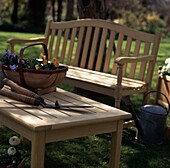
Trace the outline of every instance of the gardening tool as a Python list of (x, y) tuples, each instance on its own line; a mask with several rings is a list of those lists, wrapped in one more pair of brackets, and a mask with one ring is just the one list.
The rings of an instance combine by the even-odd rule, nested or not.
[(66, 108), (88, 108), (92, 106), (72, 106), (68, 105), (62, 106), (64, 105), (59, 105), (58, 101), (56, 100), (55, 104), (47, 104), (42, 97), (41, 97), (37, 94), (29, 90), (18, 85), (14, 82), (6, 78), (5, 77), (1, 71), (0, 73), (0, 89), (2, 89), (4, 85), (10, 86), (12, 91), (12, 92), (6, 89), (2, 90), (0, 90), (0, 94), (4, 96), (8, 97), (15, 100), (21, 101), (25, 103), (38, 106), (40, 105), (45, 108), (61, 109)]
[[(6, 78), (5, 77), (1, 70), (0, 73), (0, 95), (2, 95), (10, 98), (16, 100), (24, 102), (28, 104), (34, 105), (38, 105), (39, 103), (37, 95), (34, 94), (30, 91), (26, 89), (19, 86), (12, 81)], [(3, 88), (5, 84), (6, 85), (7, 85), (11, 87), (11, 89), (13, 89), (17, 92), (12, 92), (5, 88)]]
[(56, 99), (56, 101), (54, 105), (50, 104), (46, 104), (44, 100), (42, 98), (39, 103), (39, 105), (40, 105), (45, 108), (61, 109), (76, 108), (89, 108), (93, 107), (89, 105), (88, 106), (82, 105), (84, 106), (72, 105), (60, 105)]
[(18, 85), (14, 82), (13, 81), (6, 78), (3, 79), (4, 84), (10, 87), (11, 87), (12, 91), (14, 91), (19, 94), (22, 94), (33, 98), (37, 98), (41, 97), (37, 94), (25, 88)]
[[(146, 145), (158, 145), (163, 143), (163, 136), (165, 129), (167, 117), (168, 114), (170, 109), (170, 104), (168, 98), (161, 92), (155, 91), (151, 91), (147, 93), (146, 92), (143, 102), (143, 106), (141, 107), (141, 111), (139, 117), (132, 109), (132, 116), (134, 119), (134, 121), (138, 130), (137, 138), (138, 142), (142, 143)], [(166, 101), (167, 101), (169, 106), (167, 110), (165, 107), (164, 107), (157, 105), (144, 105), (144, 102), (147, 95), (154, 92), (157, 92), (165, 97)]]

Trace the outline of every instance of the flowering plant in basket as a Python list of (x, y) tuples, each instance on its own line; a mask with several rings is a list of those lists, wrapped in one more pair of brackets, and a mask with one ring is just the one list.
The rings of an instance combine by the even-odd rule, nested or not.
[[(9, 51), (4, 52), (4, 53), (0, 60), (1, 62), (1, 67), (6, 77), (10, 79), (20, 85), (32, 90), (36, 90), (45, 89), (49, 90), (49, 88), (55, 88), (57, 84), (59, 84), (64, 78), (68, 69), (68, 67), (63, 65), (59, 65), (59, 63), (55, 56), (50, 60), (48, 60), (48, 55), (47, 46), (43, 43), (35, 43), (22, 47), (20, 50), (19, 57), (17, 54), (13, 54), (9, 53)], [(44, 53), (41, 53), (39, 57), (34, 59), (26, 58), (24, 56), (24, 51), (30, 47), (37, 45), (41, 45), (43, 48)]]
[[(28, 58), (23, 58), (22, 60), (22, 64), (23, 68), (27, 69), (42, 70), (54, 70), (58, 68), (59, 64), (58, 60), (54, 57), (53, 57), (51, 61), (47, 61), (46, 57), (45, 55), (41, 53), (39, 58), (30, 59)], [(17, 71), (19, 66), (19, 58), (17, 54), (11, 54), (7, 49), (7, 51), (3, 53), (3, 55), (0, 59), (2, 65), (4, 65), (8, 67), (12, 70)]]
[(162, 77), (166, 75), (170, 76), (170, 58), (167, 58), (165, 61), (165, 65), (162, 66), (160, 71), (159, 75)]

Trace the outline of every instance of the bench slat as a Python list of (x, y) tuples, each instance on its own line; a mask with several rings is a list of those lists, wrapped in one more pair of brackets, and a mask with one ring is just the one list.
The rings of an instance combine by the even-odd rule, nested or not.
[(82, 50), (83, 48), (82, 57), (80, 55), (79, 58), (81, 58), (81, 62), (80, 67), (85, 68), (86, 64), (87, 56), (88, 56), (88, 52), (90, 49), (90, 44), (92, 31), (92, 27), (88, 27), (85, 33), (85, 43), (84, 41), (83, 46)]
[(55, 51), (54, 56), (54, 57), (58, 58), (60, 47), (61, 40), (62, 34), (62, 30), (58, 30), (57, 38), (55, 50), (54, 53)]
[(108, 47), (106, 53), (106, 57), (104, 67), (103, 72), (109, 72), (109, 69), (111, 65), (111, 60), (112, 54), (114, 54), (115, 40), (115, 32), (113, 31), (111, 31), (110, 34)]
[[(140, 51), (141, 41), (140, 40), (136, 40), (134, 54), (134, 56), (139, 56)], [(136, 69), (137, 63), (132, 63), (131, 65), (129, 77), (132, 78), (134, 78), (135, 73)]]
[(108, 30), (107, 29), (103, 29), (102, 32), (102, 34), (99, 48), (98, 53), (97, 59), (96, 66), (95, 70), (100, 71), (101, 71), (101, 68), (103, 68), (102, 65), (103, 60), (104, 62), (103, 58), (105, 57), (105, 49), (107, 44), (106, 41)]
[(61, 54), (60, 58), (63, 63), (65, 60), (66, 55), (67, 43), (70, 41), (68, 40), (69, 38), (70, 29), (65, 29), (67, 30), (63, 31), (64, 35), (64, 39), (62, 40), (64, 40), (62, 45)]
[[(75, 57), (73, 66), (74, 65), (75, 66), (79, 66), (79, 56), (83, 45), (82, 42), (83, 44), (83, 39), (85, 28), (86, 27), (80, 27), (80, 28), (78, 36), (78, 41), (79, 41), (77, 45)], [(62, 61), (61, 63), (63, 63)]]
[(77, 30), (77, 28), (73, 28), (72, 30), (70, 43), (68, 48), (69, 48), (67, 59), (66, 65), (67, 64), (71, 64), (72, 58), (73, 48), (74, 50), (73, 46), (74, 48), (75, 41)]
[[(126, 45), (124, 55), (126, 57), (130, 56), (130, 52), (132, 43), (132, 38), (131, 37), (127, 37)], [(128, 64), (125, 64), (123, 68), (123, 76), (125, 76), (128, 69)]]
[[(145, 72), (144, 74), (147, 64), (146, 62), (142, 62), (141, 65), (140, 69), (139, 76), (138, 75), (139, 80), (144, 80), (145, 74)], [(144, 48), (144, 55), (147, 54), (145, 55), (149, 55), (150, 47), (150, 43), (146, 42)]]
[[(114, 58), (115, 59), (119, 57), (120, 56), (121, 56), (122, 47), (123, 43), (124, 36), (121, 32), (120, 34), (119, 32), (118, 43), (116, 47), (116, 52)], [(117, 66), (118, 65), (114, 64), (112, 70), (112, 74), (116, 74), (117, 70)]]
[[(114, 88), (114, 84), (116, 85), (117, 80), (117, 76), (113, 75), (109, 75), (105, 73), (98, 73), (95, 71), (85, 70), (81, 71), (81, 69), (74, 67), (70, 67), (69, 65), (69, 71), (67, 73), (66, 78), (71, 78), (86, 82), (92, 83), (96, 85), (99, 85), (111, 88)], [(127, 78), (123, 78), (122, 85), (123, 88), (130, 88), (134, 87), (138, 88), (145, 84), (144, 82)]]
[(87, 68), (89, 69), (93, 69), (94, 68), (93, 65), (94, 67), (95, 58), (97, 50), (98, 41), (100, 30), (97, 26), (94, 31), (94, 34), (92, 44), (90, 55), (88, 63), (88, 67)]

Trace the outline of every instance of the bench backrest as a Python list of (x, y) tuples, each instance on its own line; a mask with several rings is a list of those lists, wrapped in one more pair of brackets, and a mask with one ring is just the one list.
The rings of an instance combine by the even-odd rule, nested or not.
[(133, 78), (146, 81), (151, 80), (153, 73), (161, 36), (159, 33), (155, 35), (139, 31), (108, 21), (104, 20), (88, 19), (80, 20), (62, 22), (57, 22), (49, 21), (47, 25), (45, 33), (46, 39), (46, 43), (48, 46), (49, 58), (54, 56), (58, 58), (60, 63), (71, 65), (94, 70), (98, 71), (102, 71), (108, 73), (117, 74), (117, 64), (113, 63), (115, 59), (122, 56), (125, 57), (149, 55), (153, 55), (154, 59), (150, 61), (146, 62), (146, 61), (139, 64), (133, 63), (125, 65), (123, 71), (123, 76), (134, 79)]

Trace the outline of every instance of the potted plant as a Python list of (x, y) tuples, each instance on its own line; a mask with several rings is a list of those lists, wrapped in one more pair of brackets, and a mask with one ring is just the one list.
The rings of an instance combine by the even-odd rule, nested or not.
[[(170, 58), (168, 58), (165, 60), (165, 64), (163, 66), (159, 68), (158, 73), (157, 85), (156, 87), (157, 91), (162, 92), (164, 94), (165, 94), (169, 101), (170, 101)], [(164, 106), (168, 109), (169, 108), (169, 104), (168, 104), (166, 99), (165, 98), (165, 97), (160, 94), (157, 94), (156, 97), (156, 103), (157, 103)], [(166, 137), (170, 135), (170, 126), (167, 126), (165, 130), (164, 137)]]
[[(161, 67), (159, 67), (158, 74), (157, 86), (157, 90), (163, 93), (170, 99), (170, 94), (169, 90), (170, 86), (170, 58), (169, 58), (165, 60), (165, 64)], [(163, 96), (159, 95), (157, 95), (157, 99), (156, 97), (157, 103), (167, 106), (166, 107), (170, 104), (167, 104), (167, 102)]]
[[(55, 88), (64, 78), (68, 69), (68, 67), (67, 66), (59, 65), (59, 63), (56, 57), (54, 57), (50, 60), (49, 61), (47, 47), (44, 43), (35, 43), (22, 47), (20, 50), (20, 52), (19, 56), (15, 54), (12, 54), (7, 51), (4, 53), (0, 60), (1, 62), (1, 66), (2, 70), (6, 77), (10, 79), (19, 85), (23, 86), (24, 87), (33, 91), (45, 90), (46, 88), (47, 92), (51, 88), (55, 90)], [(40, 57), (34, 59), (26, 58), (24, 56), (24, 50), (35, 45), (41, 45), (43, 48), (44, 53), (40, 53)]]

